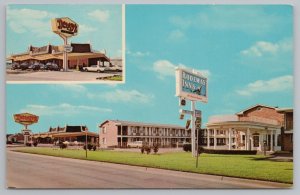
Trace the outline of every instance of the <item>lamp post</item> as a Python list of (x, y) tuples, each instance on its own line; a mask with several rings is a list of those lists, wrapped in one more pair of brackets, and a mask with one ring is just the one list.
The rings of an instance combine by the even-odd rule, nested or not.
[(86, 159), (87, 157), (87, 138), (88, 128), (86, 126), (85, 131), (86, 135), (85, 144), (86, 148), (85, 146), (86, 154)]

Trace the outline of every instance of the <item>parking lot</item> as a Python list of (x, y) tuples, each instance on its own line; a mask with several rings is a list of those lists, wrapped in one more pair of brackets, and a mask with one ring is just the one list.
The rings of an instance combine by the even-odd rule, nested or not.
[(93, 72), (83, 72), (74, 70), (70, 70), (66, 72), (60, 71), (52, 71), (46, 70), (42, 71), (24, 70), (13, 70), (7, 69), (6, 80), (6, 81), (11, 82), (9, 81), (15, 82), (13, 81), (20, 82), (24, 81), (27, 82), (33, 81), (36, 82), (41, 82), (58, 81), (56, 82), (65, 81), (86, 82), (96, 82), (107, 81), (109, 77), (111, 77), (115, 75), (117, 75), (121, 76), (123, 72), (105, 72), (101, 73)]

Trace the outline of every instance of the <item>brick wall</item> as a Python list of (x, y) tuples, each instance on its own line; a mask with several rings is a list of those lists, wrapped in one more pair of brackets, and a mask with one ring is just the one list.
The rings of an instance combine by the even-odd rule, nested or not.
[[(109, 147), (116, 146), (118, 145), (117, 140), (117, 127), (115, 123), (111, 121), (106, 121), (100, 128), (99, 137), (100, 147), (105, 148)], [(103, 144), (103, 138), (107, 139), (105, 144)], [(103, 128), (106, 128), (106, 132), (103, 131)]]
[(246, 111), (245, 111), (243, 115), (239, 115), (239, 120), (246, 121), (247, 121), (248, 118), (250, 122), (251, 120), (249, 119), (252, 119), (256, 117), (259, 118), (264, 118), (278, 121), (279, 124), (282, 124), (284, 120), (284, 115), (279, 113), (274, 109), (276, 108), (271, 108), (259, 106), (258, 106), (256, 107), (255, 107)]

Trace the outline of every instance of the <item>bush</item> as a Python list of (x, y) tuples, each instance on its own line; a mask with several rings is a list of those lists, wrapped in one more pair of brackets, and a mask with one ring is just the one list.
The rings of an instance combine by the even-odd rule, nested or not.
[(97, 148), (96, 145), (93, 145), (93, 150), (94, 152)]
[(147, 154), (151, 153), (151, 147), (147, 145), (146, 147), (145, 145), (145, 150)]
[(209, 149), (205, 149), (204, 148), (203, 153), (214, 154), (231, 154), (246, 155), (256, 155), (257, 153), (257, 151), (255, 150), (250, 150), (252, 151), (246, 150), (219, 150)]
[(153, 151), (156, 155), (157, 153), (159, 149), (159, 148), (158, 144), (154, 144), (153, 147)]
[(64, 149), (67, 148), (67, 144), (61, 143), (59, 145), (60, 149)]
[(183, 144), (183, 150), (186, 152), (191, 152), (191, 150), (192, 148), (190, 143), (187, 143)]
[[(90, 150), (94, 149), (94, 145), (89, 143), (87, 146), (87, 149)], [(86, 145), (85, 146), (84, 144), (83, 149), (86, 150)], [(95, 149), (96, 151), (96, 147), (95, 145)]]
[(26, 146), (31, 147), (33, 145), (30, 143), (26, 143)]
[(141, 149), (141, 153), (144, 154), (145, 148), (145, 146), (142, 146)]
[(38, 143), (36, 142), (33, 143), (34, 147), (37, 147)]

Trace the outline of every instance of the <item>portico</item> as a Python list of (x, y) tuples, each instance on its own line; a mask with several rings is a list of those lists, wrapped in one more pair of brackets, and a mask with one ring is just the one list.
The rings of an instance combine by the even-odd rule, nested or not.
[[(266, 124), (254, 122), (248, 121), (250, 122), (240, 121), (225, 121), (227, 122), (213, 123), (207, 125), (206, 135), (207, 143), (207, 148), (220, 149), (226, 149), (230, 150), (234, 149), (241, 150), (253, 150), (264, 151), (264, 140), (266, 143), (266, 150), (269, 151), (280, 150), (277, 140), (280, 133), (280, 127), (275, 125)], [(211, 138), (213, 138), (213, 143), (211, 143)], [(214, 134), (210, 135), (211, 131)]]

